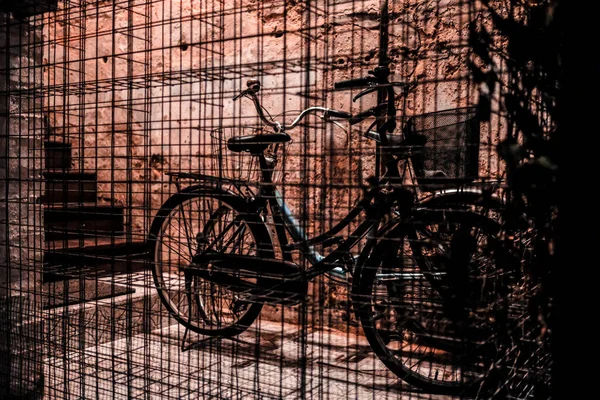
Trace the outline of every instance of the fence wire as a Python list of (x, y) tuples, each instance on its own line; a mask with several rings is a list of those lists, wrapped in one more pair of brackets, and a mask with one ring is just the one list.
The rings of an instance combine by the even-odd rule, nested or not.
[[(506, 167), (496, 152), (510, 125), (495, 99), (490, 120), (482, 120), (478, 87), (468, 66), (473, 54), (472, 21), (491, 21), (478, 1), (388, 0), (112, 0), (47, 0), (34, 5), (0, 3), (0, 147), (3, 153), (0, 164), (0, 397), (31, 394), (50, 399), (205, 399), (360, 399), (549, 398), (551, 357), (544, 323), (532, 309), (540, 288), (527, 274), (536, 232), (525, 214), (508, 230)], [(502, 81), (509, 78), (500, 62), (496, 72)]]

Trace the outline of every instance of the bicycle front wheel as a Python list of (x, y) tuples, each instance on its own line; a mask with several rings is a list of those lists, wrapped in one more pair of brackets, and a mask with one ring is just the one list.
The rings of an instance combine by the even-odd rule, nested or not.
[[(381, 239), (371, 257), (363, 267), (355, 288), (355, 308), (366, 337), (377, 356), (392, 372), (405, 381), (430, 393), (454, 395), (473, 394), (493, 379), (490, 368), (498, 338), (495, 329), (489, 318), (494, 313), (497, 299), (506, 296), (499, 287), (504, 282), (502, 270), (495, 265), (494, 252), (497, 245), (498, 224), (480, 215), (468, 213), (459, 213), (453, 216), (421, 224), (409, 234), (405, 231), (396, 231)], [(456, 279), (453, 263), (459, 256), (466, 262), (464, 280)], [(458, 254), (457, 241), (465, 254)]]
[[(190, 188), (174, 195), (161, 207), (154, 219), (149, 236), (149, 242), (154, 282), (163, 305), (176, 320), (191, 330), (201, 334), (226, 337), (236, 335), (247, 329), (258, 316), (262, 308), (262, 303), (253, 301), (247, 292), (233, 290), (217, 283), (203, 279), (189, 270), (194, 255), (210, 246), (211, 251), (241, 255), (273, 258), (273, 246), (267, 230), (258, 214), (245, 211), (243, 199), (231, 194), (214, 189)], [(258, 277), (244, 276), (241, 271), (234, 277), (256, 285)]]

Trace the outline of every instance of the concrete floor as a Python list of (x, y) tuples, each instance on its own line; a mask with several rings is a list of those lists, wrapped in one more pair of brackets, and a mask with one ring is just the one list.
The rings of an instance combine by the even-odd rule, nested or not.
[(59, 356), (46, 359), (46, 399), (283, 399), (449, 399), (449, 397), (421, 394), (400, 382), (398, 378), (389, 372), (373, 354), (365, 339), (354, 334), (327, 329), (303, 330), (301, 326), (258, 319), (252, 327), (235, 339), (214, 339), (192, 335), (186, 344), (194, 343), (182, 351), (184, 328), (178, 324), (97, 345), (70, 349)]

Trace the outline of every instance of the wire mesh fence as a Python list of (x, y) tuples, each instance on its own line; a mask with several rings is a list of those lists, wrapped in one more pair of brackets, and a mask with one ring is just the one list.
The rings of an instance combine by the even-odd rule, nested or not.
[[(536, 233), (527, 215), (519, 215), (517, 228), (507, 210), (506, 168), (495, 150), (511, 127), (499, 104), (491, 103), (491, 119), (482, 119), (478, 87), (470, 69), (473, 21), (485, 21), (486, 7), (470, 1), (276, 0), (67, 0), (17, 9), (0, 2), (0, 88), (2, 165), (0, 251), (0, 323), (2, 329), (0, 381), (7, 396), (29, 392), (45, 398), (323, 398), (396, 398), (401, 399), (498, 398), (548, 398), (551, 360), (544, 322), (532, 311), (540, 286), (527, 275)], [(498, 77), (508, 80), (499, 63)]]

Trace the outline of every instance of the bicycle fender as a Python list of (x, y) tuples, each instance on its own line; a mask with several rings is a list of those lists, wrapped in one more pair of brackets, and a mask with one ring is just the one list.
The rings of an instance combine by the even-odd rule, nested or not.
[(476, 188), (460, 188), (456, 189), (450, 189), (436, 192), (428, 196), (419, 202), (419, 206), (425, 208), (437, 208), (452, 205), (458, 205), (462, 204), (469, 205), (480, 205), (495, 210), (500, 210), (504, 209), (506, 205), (505, 201), (501, 197), (492, 194), (484, 190)]

